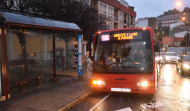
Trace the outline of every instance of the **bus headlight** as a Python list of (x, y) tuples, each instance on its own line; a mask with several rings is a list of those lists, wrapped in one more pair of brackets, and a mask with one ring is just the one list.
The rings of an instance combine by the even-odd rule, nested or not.
[(148, 86), (148, 82), (147, 81), (143, 81), (142, 84), (143, 87), (147, 87)]
[(190, 69), (190, 65), (188, 64), (183, 64), (183, 67), (186, 69)]
[(105, 82), (101, 80), (93, 80), (92, 83), (94, 85), (105, 85)]
[(95, 80), (93, 80), (92, 84), (96, 85), (98, 82)]
[(141, 87), (139, 86), (146, 87), (148, 86), (148, 82), (147, 81), (143, 81), (141, 82), (137, 82), (137, 86), (138, 86)]

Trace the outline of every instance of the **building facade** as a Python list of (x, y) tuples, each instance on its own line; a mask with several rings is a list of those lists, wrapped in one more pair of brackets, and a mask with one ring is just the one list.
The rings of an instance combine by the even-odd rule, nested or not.
[(168, 46), (174, 46), (178, 47), (182, 44), (180, 43), (185, 40), (184, 37), (175, 37), (165, 36), (167, 37), (162, 37), (162, 41), (163, 45)]
[(134, 7), (129, 6), (127, 2), (123, 0), (92, 0), (91, 2), (93, 7), (98, 10), (98, 12), (100, 20), (103, 20), (106, 24), (106, 29), (110, 30), (113, 29), (117, 29), (133, 27), (135, 26), (135, 22), (136, 12), (134, 11)]
[(157, 21), (156, 17), (149, 17), (148, 20), (148, 27), (152, 27), (154, 29), (158, 28), (157, 27)]
[(135, 22), (135, 27), (148, 27), (148, 19), (144, 18), (140, 18), (136, 21)]
[(174, 41), (174, 37), (166, 36), (167, 37), (162, 37), (162, 41), (163, 45), (168, 46), (173, 46)]
[(169, 28), (171, 23), (172, 24), (179, 22), (183, 14), (176, 14), (174, 15), (169, 15), (158, 17), (157, 18), (157, 27), (165, 28), (168, 27)]
[(178, 47), (182, 44), (180, 43), (186, 39), (179, 37), (175, 37), (173, 45), (175, 46), (179, 46)]
[(175, 23), (170, 25), (170, 36), (175, 37), (184, 37), (185, 35), (186, 33), (187, 35), (187, 29), (189, 33), (190, 31), (190, 26), (185, 25), (184, 23), (180, 21), (180, 22)]
[(150, 18), (146, 17), (148, 18), (139, 18), (135, 23), (135, 27), (152, 27), (154, 29), (158, 28), (157, 27), (157, 21), (155, 17), (148, 17)]

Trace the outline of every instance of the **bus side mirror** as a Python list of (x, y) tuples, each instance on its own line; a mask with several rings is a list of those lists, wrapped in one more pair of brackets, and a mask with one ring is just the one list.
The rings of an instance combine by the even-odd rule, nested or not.
[(158, 44), (155, 44), (154, 47), (154, 51), (156, 52), (160, 52), (160, 48)]

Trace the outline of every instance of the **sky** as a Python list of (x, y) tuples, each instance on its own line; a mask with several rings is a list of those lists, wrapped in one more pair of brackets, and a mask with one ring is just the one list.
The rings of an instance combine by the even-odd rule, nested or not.
[(124, 0), (128, 2), (130, 6), (134, 6), (135, 8), (135, 12), (136, 10), (137, 15), (136, 19), (140, 18), (149, 17), (156, 17), (164, 13), (164, 12), (175, 8), (181, 11), (182, 11), (185, 6), (186, 5), (181, 5), (180, 7), (176, 5), (176, 2), (181, 1), (181, 2), (187, 4), (190, 8), (190, 0)]

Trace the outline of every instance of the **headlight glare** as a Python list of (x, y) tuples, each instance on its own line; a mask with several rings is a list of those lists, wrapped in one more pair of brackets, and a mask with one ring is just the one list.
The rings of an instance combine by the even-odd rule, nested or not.
[(101, 80), (93, 80), (92, 84), (95, 85), (105, 85), (105, 82)]
[(159, 57), (156, 57), (156, 61), (159, 61)]
[(166, 60), (169, 60), (170, 59), (167, 55), (166, 58)]
[(143, 81), (142, 84), (143, 87), (147, 87), (148, 86), (148, 82), (147, 81)]
[(99, 79), (97, 83), (99, 84), (97, 85), (100, 85), (102, 84), (102, 81), (100, 80)]
[(92, 82), (95, 86), (98, 82), (95, 80), (93, 80), (93, 82)]
[(190, 69), (190, 65), (188, 64), (183, 64), (183, 67), (186, 69)]

